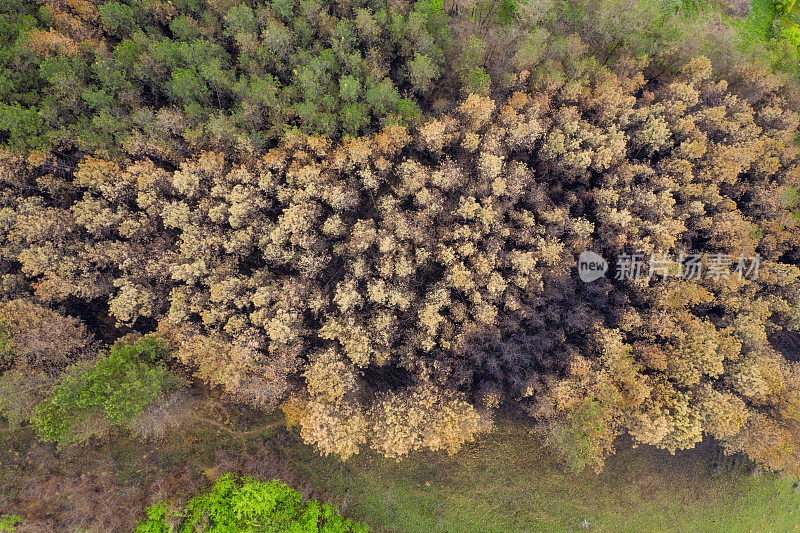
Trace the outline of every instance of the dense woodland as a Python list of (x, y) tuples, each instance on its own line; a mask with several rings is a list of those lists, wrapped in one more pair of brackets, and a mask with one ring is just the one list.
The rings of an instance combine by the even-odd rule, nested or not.
[[(719, 22), (737, 6), (712, 4), (693, 14), (682, 3), (628, 0), (449, 3), (393, 1), (83, 0), (3, 1), (0, 22), (0, 409), (7, 427), (29, 427), (60, 450), (126, 431), (145, 441), (179, 435), (192, 419), (197, 389), (213, 391), (228, 402), (267, 412), (280, 408), (305, 441), (344, 460), (367, 447), (398, 460), (421, 448), (453, 454), (505, 412), (544, 438), (572, 469), (602, 468), (620, 434), (672, 451), (693, 447), (706, 436), (772, 470), (800, 474), (800, 165), (797, 48), (789, 38), (742, 44), (734, 26)], [(610, 259), (630, 254), (761, 259), (757, 276), (728, 275), (683, 279), (672, 270), (638, 280), (608, 276), (587, 284), (577, 276), (577, 256), (588, 249)]]

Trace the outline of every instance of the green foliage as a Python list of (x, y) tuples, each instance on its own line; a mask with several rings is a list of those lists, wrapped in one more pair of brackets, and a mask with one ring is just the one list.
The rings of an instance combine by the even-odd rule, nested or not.
[(199, 38), (199, 28), (197, 22), (187, 15), (183, 15), (174, 19), (170, 22), (169, 29), (173, 36), (179, 40), (186, 41)]
[(343, 130), (348, 133), (352, 134), (356, 134), (366, 126), (369, 122), (369, 118), (368, 109), (366, 105), (362, 103), (347, 104), (341, 109), (340, 116)]
[[(321, 504), (315, 500), (304, 501), (302, 495), (278, 480), (263, 482), (245, 477), (237, 479), (229, 474), (219, 478), (210, 491), (191, 499), (183, 510), (173, 515), (178, 522), (177, 531), (185, 533), (201, 530), (227, 532), (254, 531), (300, 533), (322, 532), (329, 533), (367, 533), (367, 527), (342, 517), (334, 508), (327, 504)], [(165, 503), (159, 503), (147, 508), (147, 519), (137, 526), (136, 533), (157, 533), (175, 531), (169, 524), (174, 523)]]
[(295, 0), (271, 0), (270, 4), (273, 10), (276, 14), (282, 18), (286, 19), (290, 18), (293, 12), (294, 8)]
[(11, 533), (17, 531), (17, 527), (22, 521), (21, 517), (17, 515), (12, 515), (2, 514), (0, 517), (0, 532), (4, 532)]
[(155, 401), (160, 394), (177, 386), (178, 379), (168, 371), (163, 362), (168, 353), (163, 341), (149, 336), (141, 338), (131, 345), (115, 345), (89, 368), (74, 367), (66, 372), (47, 400), (38, 405), (32, 421), (41, 439), (61, 443), (77, 443), (88, 438), (80, 429), (90, 423), (97, 417), (101, 417), (105, 423), (113, 425), (126, 425), (147, 406)]
[(796, 46), (800, 46), (800, 25), (794, 24), (784, 29), (781, 34), (784, 39)]
[(753, 225), (749, 233), (750, 237), (754, 240), (759, 242), (764, 235), (764, 233), (758, 226), (754, 225)]
[(252, 9), (246, 4), (240, 4), (230, 8), (224, 19), (225, 24), (228, 34), (234, 36), (238, 34), (249, 33), (253, 32), (257, 27), (255, 18), (255, 14)]
[(557, 451), (570, 469), (577, 472), (602, 462), (604, 451), (601, 445), (603, 435), (607, 430), (604, 411), (600, 402), (594, 399), (587, 398), (576, 405), (568, 412), (563, 421), (555, 422), (548, 434), (548, 441), (552, 448)]
[(137, 29), (136, 11), (132, 6), (116, 2), (107, 2), (99, 7), (99, 11), (102, 22), (110, 31), (116, 34), (125, 35), (132, 33)]
[(491, 86), (491, 79), (484, 69), (484, 63), (486, 55), (486, 41), (473, 36), (469, 36), (464, 44), (459, 60), (459, 66), (461, 73), (464, 93), (488, 94)]
[(783, 196), (783, 200), (791, 212), (793, 217), (796, 219), (798, 226), (800, 226), (800, 190), (789, 186)]
[[(600, 62), (612, 62), (627, 55), (648, 56), (661, 62), (660, 51), (671, 51), (696, 38), (706, 53), (731, 54), (735, 48), (747, 49), (777, 69), (795, 71), (800, 34), (791, 1), (781, 3), (780, 39), (768, 40), (776, 10), (773, 0), (754, 0), (755, 13), (745, 21), (724, 21), (742, 34), (734, 46), (733, 33), (712, 35), (708, 5), (674, 0), (635, 2), (620, 0), (551, 2), (547, 1), (486, 0), (448, 17), (443, 0), (419, 0), (413, 3), (386, 3), (376, 0), (330, 5), (290, 0), (270, 0), (263, 9), (253, 2), (182, 0), (157, 9), (157, 3), (123, 0), (99, 3), (96, 18), (54, 8), (37, 9), (34, 3), (4, 2), (0, 18), (0, 143), (20, 153), (51, 148), (137, 157), (155, 155), (178, 164), (204, 133), (223, 149), (231, 148), (230, 138), (250, 140), (232, 145), (260, 150), (272, 145), (289, 129), (335, 136), (371, 132), (384, 120), (403, 121), (409, 114), (399, 95), (414, 98), (414, 108), (429, 110), (434, 98), (444, 102), (459, 93), (509, 92), (515, 89), (515, 75), (521, 70), (535, 71), (538, 63), (560, 55), (561, 44), (540, 38), (548, 33), (583, 35)], [(186, 127), (166, 128), (134, 121), (133, 117), (156, 116), (162, 108), (173, 114), (177, 108)], [(238, 89), (241, 79), (269, 79), (276, 90), (267, 103), (257, 92)], [(560, 79), (553, 64), (544, 69), (553, 80)], [(229, 135), (214, 133), (223, 122)], [(703, 24), (708, 28), (698, 35), (695, 27)], [(440, 81), (441, 92), (431, 90)]]
[(404, 98), (399, 100), (398, 107), (398, 111), (400, 115), (404, 120), (408, 121), (412, 121), (422, 116), (422, 112), (420, 108), (417, 103), (410, 99)]
[(795, 7), (797, 0), (774, 0), (775, 6), (778, 12), (783, 13), (791, 13)]
[[(267, 11), (245, 2), (222, 2), (208, 10), (205, 1), (187, 0), (171, 3), (169, 21), (164, 20), (164, 11), (143, 2), (118, 1), (100, 3), (97, 19), (78, 20), (75, 14), (21, 8), (23, 15), (8, 7), (9, 14), (0, 14), (0, 143), (20, 153), (54, 147), (137, 157), (154, 153), (177, 164), (203, 132), (226, 149), (232, 145), (260, 150), (272, 144), (290, 128), (335, 137), (375, 131), (381, 119), (401, 120), (407, 113), (400, 109), (399, 88), (406, 92), (410, 86), (421, 96), (427, 95), (442, 70), (445, 49), (451, 42), (441, 0), (418, 1), (411, 11), (401, 5), (386, 5), (377, 1), (338, 5), (333, 15), (325, 5), (289, 0), (272, 0)], [(163, 108), (187, 126), (166, 129), (138, 119), (145, 116), (157, 117)], [(219, 125), (225, 123), (226, 136), (218, 135)], [(268, 99), (264, 97), (263, 85), (270, 87)], [(382, 95), (367, 92), (378, 86)], [(250, 139), (243, 144), (229, 139)]]
[(17, 102), (30, 105), (38, 101), (42, 97), (38, 91), (41, 81), (35, 69), (35, 64), (28, 55), (24, 53), (22, 44), (27, 40), (30, 30), (37, 26), (37, 21), (33, 15), (36, 11), (36, 3), (17, 1), (6, 1), (0, 7), (0, 102), (7, 104)]
[(207, 86), (196, 70), (188, 68), (178, 68), (172, 74), (171, 87), (171, 93), (174, 100), (183, 104), (200, 103), (207, 101), (210, 96), (210, 92)]
[(0, 317), (0, 362), (7, 362), (13, 353), (14, 346), (13, 332), (5, 317)]
[(8, 135), (8, 145), (13, 149), (27, 151), (49, 148), (49, 144), (44, 121), (35, 108), (25, 108), (19, 104), (9, 105), (0, 102), (0, 132), (5, 131)]
[(489, 93), (491, 86), (491, 78), (483, 68), (478, 67), (467, 71), (464, 80), (464, 89), (466, 92), (485, 95)]
[(795, 47), (800, 47), (800, 8), (797, 3), (797, 0), (775, 0), (775, 9), (779, 15), (780, 27), (780, 32), (779, 37), (784, 40), (790, 43)]
[(499, 5), (496, 16), (497, 23), (502, 26), (507, 26), (513, 22), (516, 18), (517, 14), (518, 0), (503, 0)]
[(361, 95), (361, 85), (358, 79), (351, 75), (343, 77), (339, 79), (340, 92), (340, 98), (347, 102), (352, 102), (358, 99)]
[(463, 68), (468, 69), (477, 67), (483, 65), (486, 54), (486, 41), (474, 36), (469, 36), (465, 42), (461, 53), (460, 62)]
[(35, 406), (42, 401), (46, 388), (52, 381), (47, 374), (37, 369), (28, 368), (24, 369), (12, 368), (3, 372), (0, 376), (0, 412), (6, 419), (11, 427), (18, 427), (22, 424), (29, 421), (34, 412)]
[(432, 58), (424, 54), (416, 53), (413, 60), (409, 65), (409, 78), (415, 92), (419, 94), (423, 94), (429, 91), (433, 88), (433, 81), (439, 77), (441, 73), (440, 69), (433, 60)]
[(371, 80), (367, 80), (367, 88), (365, 96), (366, 103), (373, 111), (376, 115), (385, 115), (399, 109), (400, 102), (401, 98), (398, 90), (387, 78), (375, 84)]

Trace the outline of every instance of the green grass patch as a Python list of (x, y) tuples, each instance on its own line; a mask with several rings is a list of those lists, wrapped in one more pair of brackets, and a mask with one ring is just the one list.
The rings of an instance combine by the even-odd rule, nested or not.
[(452, 457), (420, 453), (398, 464), (364, 452), (344, 464), (330, 458), (319, 458), (311, 448), (298, 443), (292, 459), (316, 485), (327, 487), (331, 498), (354, 518), (369, 524), (377, 531), (410, 533), (423, 532), (508, 532), (581, 530), (585, 519), (590, 531), (634, 532), (653, 531), (787, 532), (800, 529), (800, 495), (793, 489), (793, 480), (767, 474), (756, 478), (740, 469), (715, 473), (710, 466), (709, 446), (673, 455), (649, 447), (623, 448), (611, 459), (603, 473), (569, 473), (554, 465), (555, 461), (533, 437), (522, 435), (496, 435), (483, 438)]
[[(116, 480), (109, 497), (116, 498), (134, 486), (145, 485), (157, 478), (168, 484), (180, 479), (178, 491), (185, 499), (194, 496), (237, 463), (258, 467), (257, 461), (289, 461), (295, 474), (296, 489), (311, 490), (310, 496), (338, 507), (345, 516), (366, 524), (376, 533), (501, 533), (550, 531), (661, 532), (787, 532), (800, 530), (800, 497), (793, 485), (795, 480), (771, 474), (753, 476), (748, 466), (734, 463), (725, 469), (713, 467), (720, 454), (708, 443), (673, 455), (646, 445), (635, 448), (622, 442), (600, 475), (590, 471), (575, 473), (562, 468), (537, 438), (518, 432), (498, 433), (482, 437), (453, 456), (435, 453), (417, 453), (398, 463), (365, 451), (344, 463), (333, 457), (320, 457), (315, 449), (276, 424), (274, 417), (256, 420), (230, 420), (233, 431), (212, 424), (198, 423), (179, 439), (157, 444), (142, 444), (120, 432), (112, 436), (112, 444), (75, 449), (60, 459), (64, 462), (49, 473), (69, 476), (77, 470), (92, 473), (102, 469)], [(41, 451), (36, 452), (35, 435), (31, 430), (0, 430), (0, 489), (9, 489), (31, 475)], [(3, 510), (27, 518), (37, 516), (31, 505)], [(225, 467), (217, 453), (227, 451), (235, 460)], [(261, 444), (275, 455), (250, 455)], [(82, 495), (64, 495), (70, 505)], [(132, 503), (131, 508), (150, 504), (144, 501)]]

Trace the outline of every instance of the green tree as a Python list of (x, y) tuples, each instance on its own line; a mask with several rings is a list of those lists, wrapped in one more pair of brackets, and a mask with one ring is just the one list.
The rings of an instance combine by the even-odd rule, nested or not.
[(548, 431), (548, 444), (562, 457), (568, 468), (574, 471), (581, 471), (590, 466), (599, 471), (604, 463), (605, 456), (609, 453), (613, 436), (608, 424), (607, 417), (600, 402), (594, 399), (587, 398), (573, 406), (562, 419), (554, 420)]
[(183, 510), (172, 513), (167, 510), (166, 503), (159, 503), (147, 508), (147, 518), (136, 527), (136, 533), (158, 533), (174, 531), (189, 533), (200, 530), (227, 532), (256, 531), (310, 533), (314, 532), (335, 533), (367, 533), (369, 528), (341, 516), (336, 509), (327, 504), (321, 504), (315, 500), (304, 501), (303, 495), (278, 480), (263, 482), (245, 477), (237, 479), (229, 474), (219, 478), (210, 491), (192, 498)]
[(117, 2), (109, 2), (99, 6), (99, 11), (102, 22), (111, 32), (120, 35), (127, 35), (135, 32), (138, 26), (135, 8), (131, 6)]
[(169, 29), (173, 36), (179, 40), (188, 41), (198, 38), (200, 35), (198, 23), (191, 17), (186, 15), (178, 16), (170, 22)]
[(340, 112), (341, 124), (345, 132), (352, 134), (356, 134), (369, 124), (370, 119), (367, 107), (363, 102), (344, 105)]
[(343, 76), (339, 81), (339, 85), (340, 89), (339, 93), (341, 100), (348, 102), (353, 102), (361, 97), (362, 89), (361, 84), (358, 79), (351, 75)]
[(29, 151), (49, 148), (50, 143), (46, 135), (45, 122), (35, 108), (25, 108), (18, 104), (10, 105), (0, 102), (0, 132), (7, 132), (9, 146), (13, 149), (21, 151)]
[(210, 92), (206, 84), (194, 69), (186, 68), (180, 68), (173, 71), (170, 89), (174, 99), (182, 104), (201, 103), (207, 101), (210, 96)]
[(293, 13), (294, 7), (294, 0), (271, 0), (270, 4), (274, 12), (281, 17), (286, 20), (290, 19)]
[(256, 28), (256, 19), (253, 10), (246, 4), (240, 4), (230, 8), (224, 19), (227, 31), (229, 35), (234, 36), (241, 33), (252, 33)]
[(484, 94), (488, 94), (491, 83), (491, 79), (483, 68), (486, 55), (486, 41), (473, 36), (469, 36), (464, 45), (459, 60), (459, 68), (461, 72), (463, 90), (468, 93)]
[(425, 54), (415, 53), (414, 58), (409, 64), (409, 69), (408, 76), (415, 92), (419, 94), (424, 94), (430, 91), (433, 85), (432, 82), (440, 76), (441, 70), (431, 58)]
[(178, 386), (179, 381), (163, 364), (168, 352), (163, 341), (148, 336), (141, 338), (132, 344), (113, 345), (107, 353), (87, 368), (77, 365), (70, 368), (55, 387), (51, 396), (37, 407), (32, 421), (41, 439), (62, 444), (80, 443), (93, 434), (101, 434), (107, 425), (127, 425), (162, 393)]
[(368, 79), (367, 82), (367, 89), (365, 95), (366, 101), (372, 112), (379, 116), (393, 113), (397, 110), (400, 100), (400, 93), (390, 79), (384, 79), (377, 83), (375, 83)]

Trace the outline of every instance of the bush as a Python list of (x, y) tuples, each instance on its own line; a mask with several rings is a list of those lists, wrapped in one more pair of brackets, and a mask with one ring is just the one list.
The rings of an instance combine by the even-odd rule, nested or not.
[(588, 467), (592, 467), (597, 471), (601, 470), (604, 463), (605, 456), (609, 453), (614, 436), (610, 430), (609, 425), (600, 402), (593, 399), (586, 399), (573, 407), (562, 420), (555, 420), (548, 426), (547, 437), (548, 443), (553, 450), (558, 453), (570, 470), (577, 472), (581, 471)]
[(174, 531), (189, 533), (196, 531), (244, 532), (249, 531), (351, 533), (368, 533), (367, 527), (342, 517), (334, 508), (327, 504), (321, 504), (315, 500), (304, 501), (301, 494), (278, 480), (262, 482), (246, 477), (237, 479), (229, 474), (219, 478), (210, 491), (195, 497), (180, 511), (170, 512), (164, 502), (153, 505), (147, 511), (148, 518), (137, 526), (136, 533), (164, 533)]
[(94, 434), (102, 435), (109, 425), (126, 426), (141, 412), (164, 392), (177, 387), (179, 380), (165, 368), (163, 361), (168, 353), (163, 342), (152, 337), (144, 337), (129, 345), (114, 345), (109, 352), (87, 368), (79, 364), (70, 368), (55, 387), (51, 396), (37, 407), (32, 421), (41, 439), (62, 444), (75, 444), (84, 441)]
[(0, 533), (12, 533), (17, 531), (17, 527), (22, 521), (21, 517), (17, 515), (8, 515), (4, 514), (0, 516)]

